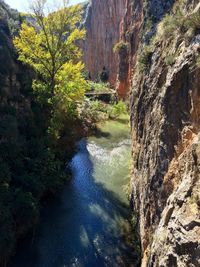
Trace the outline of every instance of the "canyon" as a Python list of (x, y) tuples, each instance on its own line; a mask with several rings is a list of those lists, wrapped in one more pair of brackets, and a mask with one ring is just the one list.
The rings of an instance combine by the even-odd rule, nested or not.
[[(135, 229), (139, 234), (141, 267), (195, 267), (200, 266), (200, 141), (200, 54), (200, 0), (92, 0), (85, 7), (85, 16), (82, 26), (87, 29), (86, 38), (81, 44), (83, 51), (83, 60), (91, 80), (97, 80), (101, 71), (106, 71), (111, 88), (115, 88), (120, 98), (125, 100), (129, 103), (132, 146), (130, 192), (130, 201), (135, 220)], [(7, 6), (0, 1), (4, 18), (0, 20), (1, 41), (0, 60), (6, 64), (1, 66), (0, 78), (1, 88), (1, 100), (6, 111), (1, 109), (1, 119), (8, 115), (13, 116), (11, 108), (16, 110), (18, 116), (16, 121), (20, 125), (25, 125), (24, 120), (28, 121), (27, 128), (34, 122), (38, 125), (38, 114), (30, 93), (31, 73), (18, 61), (13, 49), (11, 37), (8, 27), (10, 12)], [(13, 11), (13, 22), (18, 29), (20, 21), (17, 13)], [(13, 241), (13, 233), (9, 224), (5, 230)], [(4, 217), (0, 217), (0, 222), (8, 221), (9, 215), (5, 212)], [(3, 201), (7, 209), (8, 197), (3, 194)], [(41, 133), (34, 128), (33, 135), (41, 137)], [(11, 243), (6, 238), (1, 249)], [(21, 127), (21, 131), (25, 135), (28, 129)], [(12, 244), (8, 249), (9, 253), (13, 248)], [(1, 188), (5, 189), (5, 184), (1, 184)], [(17, 135), (16, 140), (21, 141)], [(34, 220), (38, 221), (35, 214)]]
[[(132, 156), (131, 200), (137, 220), (141, 241), (142, 261), (141, 266), (149, 267), (158, 266), (200, 266), (200, 220), (199, 213), (200, 205), (199, 180), (200, 148), (199, 137), (200, 115), (199, 103), (200, 89), (200, 69), (197, 63), (200, 50), (200, 10), (199, 1), (169, 1), (157, 0), (141, 1), (128, 0), (126, 1), (106, 1), (107, 5), (102, 1), (91, 1), (90, 9), (94, 12), (98, 9), (98, 14), (95, 18), (95, 22), (89, 24), (88, 38), (89, 42), (88, 47), (90, 51), (94, 51), (95, 59), (92, 63), (85, 52), (85, 62), (91, 72), (96, 73), (105, 65), (113, 74), (110, 78), (121, 98), (130, 98), (130, 119), (132, 131)], [(109, 32), (117, 34), (114, 39), (120, 42), (117, 59), (113, 52), (113, 42), (107, 43), (108, 28), (104, 25), (111, 21)], [(108, 20), (108, 10), (112, 10), (115, 14), (121, 14), (121, 21), (116, 15), (114, 22), (111, 14)], [(187, 28), (187, 20), (184, 25), (183, 18), (193, 21), (193, 27)], [(107, 65), (106, 59), (113, 58), (110, 62), (112, 66)], [(171, 21), (167, 21), (167, 14), (172, 14)], [(169, 31), (165, 36), (158, 32), (166, 32), (168, 27)], [(103, 41), (106, 47), (102, 56)], [(154, 36), (157, 41), (150, 45)], [(120, 29), (117, 33), (114, 25)], [(165, 26), (161, 29), (162, 22)], [(172, 23), (176, 23), (174, 29)], [(180, 26), (178, 20), (182, 21)], [(96, 62), (100, 64), (97, 68)]]

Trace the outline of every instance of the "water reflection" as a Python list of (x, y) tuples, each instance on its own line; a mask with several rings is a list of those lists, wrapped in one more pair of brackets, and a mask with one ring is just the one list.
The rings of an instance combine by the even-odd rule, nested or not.
[(21, 248), (10, 267), (69, 267), (73, 266), (80, 267), (103, 267), (134, 266), (134, 260), (129, 221), (130, 213), (127, 201), (122, 190), (122, 185), (128, 172), (127, 167), (127, 162), (130, 156), (130, 142), (122, 140), (112, 148), (101, 145), (95, 140), (88, 141), (83, 140), (78, 143), (78, 150), (72, 161), (70, 166), (74, 177), (66, 187), (60, 197), (44, 210), (42, 217), (42, 222), (38, 230), (34, 241), (32, 244), (28, 241)]

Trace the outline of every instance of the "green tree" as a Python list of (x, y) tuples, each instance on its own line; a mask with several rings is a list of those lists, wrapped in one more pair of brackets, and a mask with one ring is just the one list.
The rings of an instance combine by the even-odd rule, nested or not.
[[(65, 0), (62, 7), (45, 15), (47, 13), (46, 8), (47, 4), (47, 0), (35, 0), (32, 5), (32, 23), (25, 22), (22, 24), (19, 36), (14, 39), (14, 44), (19, 54), (19, 59), (23, 62), (31, 66), (36, 72), (40, 78), (34, 81), (33, 86), (37, 93), (40, 101), (44, 104), (55, 104), (56, 99), (61, 98), (69, 101), (80, 100), (83, 96), (86, 83), (80, 74), (83, 68), (83, 65), (79, 63), (81, 55), (81, 51), (77, 45), (77, 41), (84, 38), (85, 34), (85, 30), (77, 27), (80, 23), (82, 18), (82, 10), (80, 5), (67, 7)], [(66, 76), (70, 77), (70, 79), (61, 79)], [(77, 82), (72, 84), (73, 79)], [(72, 92), (69, 91), (71, 87)]]
[(82, 74), (84, 66), (80, 60), (82, 54), (80, 49), (77, 44), (79, 40), (83, 39), (85, 35), (85, 30), (78, 27), (82, 19), (82, 5), (68, 6), (64, 0), (63, 5), (57, 9), (51, 12), (47, 11), (47, 0), (35, 0), (32, 5), (32, 20), (22, 24), (19, 36), (14, 39), (14, 44), (19, 54), (19, 60), (31, 66), (35, 71), (37, 75), (37, 79), (33, 81), (33, 89), (40, 103), (44, 106), (48, 108), (48, 132), (55, 140), (59, 139), (63, 132), (63, 128), (71, 114), (76, 118), (77, 103), (83, 99), (85, 90), (87, 84)]

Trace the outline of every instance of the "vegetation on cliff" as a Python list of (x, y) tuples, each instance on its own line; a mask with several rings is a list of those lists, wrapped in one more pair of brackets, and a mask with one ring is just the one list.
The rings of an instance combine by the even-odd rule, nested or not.
[[(156, 4), (155, 10), (143, 10), (144, 14), (148, 12), (148, 19), (144, 20), (140, 30), (143, 34), (139, 46), (132, 84), (131, 99), (131, 118), (133, 142), (133, 164), (132, 193), (134, 208), (137, 214), (141, 241), (142, 258), (142, 266), (198, 266), (199, 258), (199, 244), (197, 240), (199, 235), (199, 227), (186, 228), (198, 219), (199, 202), (191, 200), (196, 194), (196, 189), (199, 185), (198, 162), (199, 155), (196, 151), (199, 145), (199, 99), (200, 85), (199, 81), (200, 23), (200, 5), (198, 0), (156, 1), (145, 1), (150, 5)], [(159, 9), (163, 11), (155, 19), (154, 15)]]
[[(187, 14), (185, 14), (185, 9), (188, 3), (184, 0), (177, 0), (174, 4), (172, 10), (164, 16), (162, 20), (157, 24), (156, 29), (152, 37), (148, 41), (144, 43), (139, 54), (138, 61), (138, 66), (140, 71), (147, 71), (151, 64), (151, 58), (157, 45), (160, 43), (163, 43), (163, 50), (162, 57), (166, 65), (170, 66), (174, 64), (178, 55), (180, 51), (178, 51), (179, 47), (178, 42), (185, 42), (189, 46), (194, 37), (199, 33), (200, 29), (200, 10), (198, 6), (195, 10), (192, 5), (188, 7)], [(198, 66), (198, 53), (196, 53), (196, 62)], [(145, 24), (145, 30), (149, 30), (149, 26)], [(152, 22), (152, 26), (156, 26)]]

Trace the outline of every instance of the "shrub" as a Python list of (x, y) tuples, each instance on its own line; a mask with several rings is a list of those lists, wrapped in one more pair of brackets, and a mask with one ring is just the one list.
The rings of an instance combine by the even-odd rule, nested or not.
[(82, 105), (80, 111), (80, 118), (83, 120), (88, 120), (92, 122), (98, 122), (104, 120), (111, 119), (115, 119), (119, 117), (120, 115), (128, 113), (127, 112), (127, 108), (125, 102), (121, 101), (120, 101), (117, 103), (112, 105), (110, 104), (105, 104), (104, 102), (97, 100), (93, 101), (89, 99), (85, 99), (85, 101)]
[(173, 37), (176, 32), (182, 31), (186, 30), (184, 28), (185, 18), (184, 14), (181, 12), (176, 13), (178, 14), (167, 14), (163, 19), (158, 25), (157, 30), (157, 36), (158, 40), (160, 37), (168, 38)]
[(187, 29), (190, 29), (194, 34), (195, 35), (198, 30), (199, 32), (200, 28), (200, 8), (198, 11), (191, 14), (185, 19), (185, 27), (186, 25)]
[(7, 163), (5, 162), (0, 162), (0, 184), (3, 183), (9, 183), (11, 179), (11, 174), (10, 169)]
[(122, 41), (121, 41), (116, 44), (115, 45), (113, 48), (113, 52), (116, 53), (118, 53), (122, 50), (126, 50), (128, 48), (128, 44)]
[(141, 70), (146, 70), (149, 66), (151, 62), (151, 58), (153, 53), (153, 50), (151, 46), (146, 46), (142, 49), (144, 50), (139, 54), (138, 61), (140, 71)]
[(86, 98), (84, 102), (81, 107), (80, 112), (80, 117), (84, 122), (84, 120), (88, 120), (92, 122), (97, 122), (103, 120), (108, 119), (107, 110), (107, 106), (106, 104), (102, 102), (97, 100), (93, 101), (87, 98)]
[(92, 81), (88, 81), (87, 86), (87, 90), (89, 91), (93, 91), (97, 93), (110, 92), (110, 87), (109, 83), (102, 83), (104, 82), (97, 83)]
[(15, 107), (12, 106), (7, 104), (5, 106), (5, 104), (1, 106), (0, 107), (0, 111), (1, 115), (6, 114), (14, 116), (16, 116), (16, 112), (17, 112)]
[(199, 9), (195, 12), (194, 12), (187, 16), (180, 10), (182, 9), (179, 5), (174, 8), (174, 13), (170, 14), (167, 14), (163, 19), (158, 25), (157, 30), (157, 39), (159, 40), (161, 37), (168, 38), (175, 36), (175, 34), (180, 32), (181, 33), (185, 36), (187, 35), (187, 31), (189, 31), (189, 34), (194, 36), (199, 29), (200, 31), (200, 9)]
[(171, 54), (167, 56), (166, 56), (164, 60), (166, 64), (167, 65), (172, 66), (174, 64), (176, 55), (175, 54)]
[(120, 101), (116, 104), (115, 104), (112, 106), (111, 107), (109, 111), (109, 117), (113, 119), (118, 118), (120, 115), (128, 113), (127, 112), (127, 108), (125, 102), (121, 101)]
[(13, 214), (15, 219), (15, 223), (18, 228), (18, 234), (23, 234), (27, 232), (33, 225), (33, 224), (37, 222), (39, 215), (38, 203), (37, 202), (35, 198), (33, 197), (31, 192), (26, 192), (21, 189), (17, 188), (15, 191), (14, 196), (15, 199), (13, 205)]

